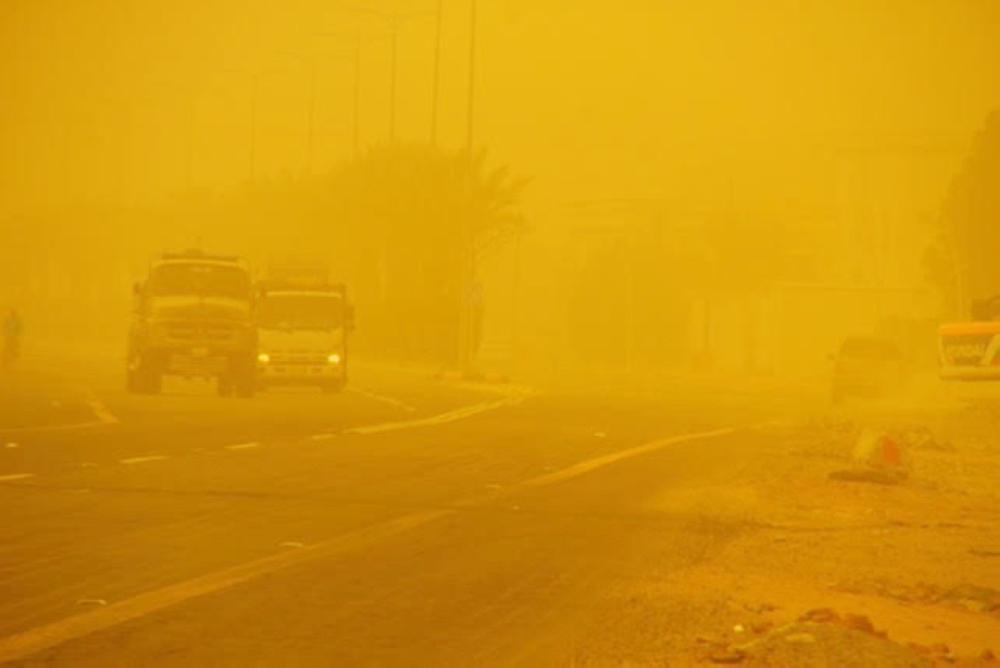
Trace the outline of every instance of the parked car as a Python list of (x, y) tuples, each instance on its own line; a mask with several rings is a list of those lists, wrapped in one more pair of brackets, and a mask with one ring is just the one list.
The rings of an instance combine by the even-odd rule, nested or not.
[(891, 340), (875, 337), (853, 337), (845, 340), (832, 358), (834, 363), (832, 395), (835, 403), (839, 403), (850, 397), (862, 397), (873, 398), (889, 396), (898, 392), (904, 383), (906, 372), (904, 356), (898, 345)]

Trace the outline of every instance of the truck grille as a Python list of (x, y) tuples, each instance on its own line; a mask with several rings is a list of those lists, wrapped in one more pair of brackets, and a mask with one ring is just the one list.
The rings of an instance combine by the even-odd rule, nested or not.
[(307, 354), (299, 354), (289, 353), (287, 354), (275, 354), (271, 356), (273, 363), (284, 365), (322, 365), (327, 363), (327, 359), (325, 355)]
[(231, 341), (236, 335), (236, 328), (228, 325), (207, 325), (174, 324), (167, 326), (167, 333), (170, 338), (183, 341), (224, 342)]

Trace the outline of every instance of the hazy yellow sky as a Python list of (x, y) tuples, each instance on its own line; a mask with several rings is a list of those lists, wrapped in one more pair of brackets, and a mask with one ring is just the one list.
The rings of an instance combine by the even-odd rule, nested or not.
[[(774, 184), (819, 169), (814, 146), (940, 142), (963, 145), (991, 108), (1000, 106), (1000, 3), (995, 0), (713, 0), (701, 1), (481, 0), (476, 136), (500, 160), (535, 178), (532, 197), (555, 201), (668, 192), (680, 179), (711, 183), (730, 178), (779, 193)], [(402, 22), (399, 40), (398, 139), (424, 141), (429, 135), (433, 38), (433, 0), (335, 2), (331, 0), (238, 1), (234, 0), (6, 0), (0, 4), (0, 211), (78, 200), (130, 201), (160, 198), (185, 186), (229, 187), (248, 179), (252, 76), (259, 72), (256, 178), (294, 176), (305, 170), (310, 58), (317, 61), (316, 170), (352, 155), (352, 34), (363, 31), (360, 137), (365, 145), (388, 140), (389, 46), (385, 25), (347, 8), (360, 5), (415, 15)], [(441, 144), (456, 148), (464, 144), (469, 0), (444, 0), (444, 39), (441, 96)]]

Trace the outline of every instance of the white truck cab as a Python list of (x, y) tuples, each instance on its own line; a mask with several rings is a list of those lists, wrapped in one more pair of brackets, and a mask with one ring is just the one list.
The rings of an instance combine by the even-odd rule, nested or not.
[(340, 284), (298, 284), (294, 281), (267, 282), (260, 286), (257, 307), (258, 350), (257, 363), (257, 378), (261, 389), (273, 386), (316, 386), (328, 392), (339, 392), (347, 383), (348, 349), (348, 336), (353, 327), (353, 310), (347, 300), (346, 288)]

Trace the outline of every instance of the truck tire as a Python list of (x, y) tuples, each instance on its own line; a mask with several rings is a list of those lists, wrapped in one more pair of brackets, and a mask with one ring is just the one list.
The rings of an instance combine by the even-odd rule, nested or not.
[(228, 397), (232, 395), (233, 391), (233, 386), (232, 379), (226, 374), (218, 376), (216, 388), (218, 397)]
[(230, 361), (228, 373), (228, 379), (231, 389), (238, 397), (247, 398), (253, 397), (257, 391), (258, 383), (255, 360), (250, 357), (245, 358), (235, 358)]
[(147, 355), (140, 357), (136, 365), (128, 370), (127, 387), (130, 392), (140, 394), (159, 394), (162, 390), (162, 371), (157, 363)]
[(321, 390), (326, 394), (334, 394), (342, 392), (345, 386), (345, 381), (341, 380), (337, 380), (324, 383), (321, 387)]

